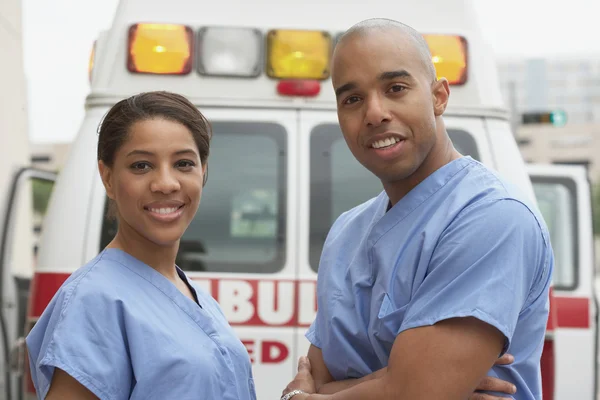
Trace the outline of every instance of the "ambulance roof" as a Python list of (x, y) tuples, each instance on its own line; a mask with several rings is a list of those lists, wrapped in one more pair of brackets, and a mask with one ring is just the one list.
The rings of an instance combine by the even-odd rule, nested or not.
[[(466, 57), (466, 83), (452, 86), (448, 112), (478, 115), (485, 111), (505, 114), (497, 76), (495, 59), (482, 39), (471, 1), (465, 0), (397, 0), (393, 2), (386, 0), (340, 0), (336, 1), (298, 0), (222, 0), (214, 1), (168, 0), (121, 0), (115, 14), (112, 28), (99, 37), (96, 52), (91, 93), (87, 104), (102, 103), (110, 104), (119, 99), (139, 92), (151, 90), (170, 90), (186, 95), (200, 105), (335, 109), (335, 99), (330, 79), (320, 80), (320, 93), (312, 97), (283, 96), (277, 92), (278, 80), (267, 76), (264, 67), (258, 76), (250, 78), (203, 76), (197, 70), (199, 48), (195, 44), (192, 51), (193, 67), (188, 75), (159, 75), (132, 73), (127, 68), (128, 48), (128, 33), (131, 26), (139, 23), (182, 24), (190, 27), (195, 38), (202, 27), (238, 27), (257, 28), (264, 36), (270, 29), (291, 29), (327, 31), (334, 37), (361, 20), (377, 17), (396, 19), (413, 27), (423, 34), (439, 34), (465, 37), (467, 42)], [(261, 57), (266, 60), (266, 46), (263, 46)]]

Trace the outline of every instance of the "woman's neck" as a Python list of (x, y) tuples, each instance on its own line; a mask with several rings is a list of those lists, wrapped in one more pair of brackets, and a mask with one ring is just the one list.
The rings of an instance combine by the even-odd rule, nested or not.
[(127, 253), (156, 270), (168, 279), (174, 283), (179, 280), (175, 265), (175, 261), (179, 245), (179, 241), (169, 245), (159, 245), (150, 241), (130, 228), (129, 229), (120, 227), (115, 237), (107, 246), (107, 248), (117, 248)]

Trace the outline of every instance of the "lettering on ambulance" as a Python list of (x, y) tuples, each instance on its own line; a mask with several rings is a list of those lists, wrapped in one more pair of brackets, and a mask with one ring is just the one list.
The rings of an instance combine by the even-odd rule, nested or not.
[(217, 300), (230, 324), (234, 326), (267, 326), (290, 327), (308, 327), (317, 315), (316, 281), (268, 280), (207, 279), (194, 279), (197, 283)]
[[(286, 344), (275, 340), (261, 341), (257, 341), (249, 339), (241, 339), (242, 342), (246, 348), (250, 357), (251, 363), (270, 364), (274, 364), (281, 363), (287, 359), (289, 355), (289, 349)], [(261, 350), (256, 351), (258, 347)]]

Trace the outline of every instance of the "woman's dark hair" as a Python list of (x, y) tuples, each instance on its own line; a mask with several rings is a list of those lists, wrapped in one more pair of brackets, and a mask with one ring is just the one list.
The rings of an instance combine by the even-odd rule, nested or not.
[[(98, 160), (102, 162), (109, 167), (113, 166), (116, 153), (127, 139), (132, 125), (141, 121), (160, 118), (179, 123), (187, 127), (191, 133), (197, 146), (202, 164), (206, 166), (209, 153), (212, 130), (210, 123), (190, 101), (181, 95), (163, 91), (141, 93), (120, 101), (110, 109), (99, 126), (97, 154)], [(204, 177), (204, 183), (206, 183), (207, 175), (205, 172)]]

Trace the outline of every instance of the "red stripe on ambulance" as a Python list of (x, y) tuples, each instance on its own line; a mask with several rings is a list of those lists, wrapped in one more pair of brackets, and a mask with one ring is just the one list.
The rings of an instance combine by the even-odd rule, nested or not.
[(69, 273), (35, 273), (31, 285), (30, 294), (32, 292), (29, 316), (37, 319), (43, 312), (60, 287), (70, 275)]
[(563, 328), (573, 328), (590, 329), (590, 298), (582, 297), (576, 297), (556, 296), (554, 300), (556, 305), (558, 323), (558, 327)]
[[(291, 327), (308, 327), (312, 322), (317, 314), (316, 281), (308, 281), (249, 279), (204, 279), (193, 279), (218, 301), (225, 315), (232, 326), (268, 326)], [(40, 316), (56, 292), (69, 275), (65, 273), (36, 273), (32, 285), (33, 296), (29, 316), (35, 318)]]
[[(218, 301), (230, 324), (234, 326), (269, 326), (292, 327), (308, 327), (314, 319), (317, 311), (316, 281), (270, 280), (260, 279), (232, 279), (228, 278), (212, 279), (193, 279)], [(555, 296), (552, 300), (552, 306), (555, 310), (558, 328), (577, 328), (586, 329), (590, 328), (590, 299), (585, 297), (577, 297)], [(30, 317), (39, 317), (63, 282), (69, 277), (68, 273), (36, 273), (32, 285), (32, 293), (36, 293), (32, 299)], [(552, 318), (549, 318), (548, 330), (553, 330)]]

